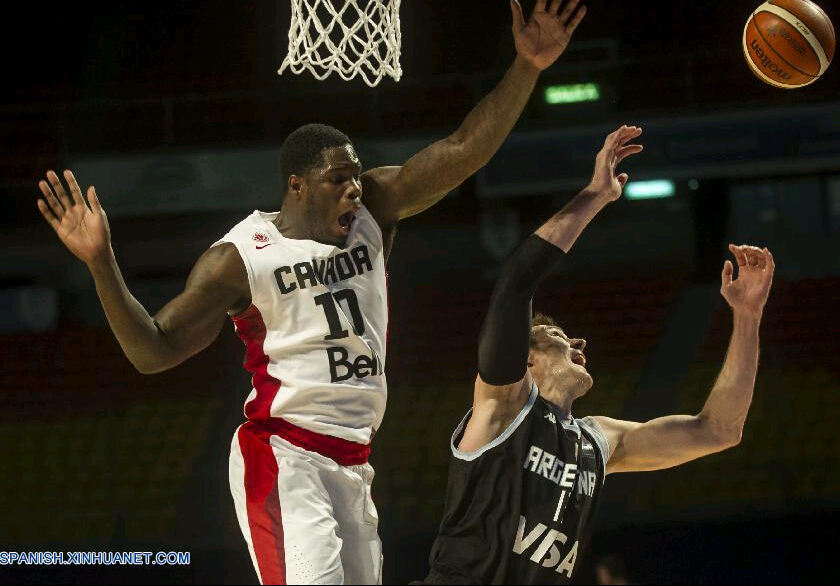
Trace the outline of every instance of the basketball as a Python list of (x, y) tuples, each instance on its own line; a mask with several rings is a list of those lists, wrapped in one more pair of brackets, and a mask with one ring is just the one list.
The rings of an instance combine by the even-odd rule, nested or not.
[(823, 75), (831, 62), (835, 47), (835, 35), (833, 26), (827, 14), (816, 4), (808, 0), (770, 0), (759, 5), (747, 20), (743, 34), (743, 50), (746, 61), (751, 70), (760, 80), (775, 87), (791, 89), (811, 84)]

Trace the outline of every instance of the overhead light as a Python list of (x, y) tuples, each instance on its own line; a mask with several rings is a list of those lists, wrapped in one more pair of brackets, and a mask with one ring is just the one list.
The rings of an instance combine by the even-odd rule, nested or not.
[(581, 84), (561, 85), (552, 85), (544, 87), (544, 99), (547, 104), (552, 105), (599, 101), (601, 94), (599, 84), (595, 83), (579, 83)]
[(675, 193), (675, 185), (673, 181), (669, 180), (649, 180), (645, 181), (632, 181), (627, 183), (624, 188), (624, 193), (627, 199), (651, 199), (672, 197)]

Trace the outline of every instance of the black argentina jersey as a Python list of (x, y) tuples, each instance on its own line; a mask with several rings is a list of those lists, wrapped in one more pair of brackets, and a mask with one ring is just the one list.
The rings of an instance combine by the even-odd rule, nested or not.
[(466, 453), (456, 449), (471, 413), (467, 414), (452, 436), (452, 457), (444, 512), (439, 532), (431, 551), (429, 583), (521, 584), (568, 584), (575, 572), (576, 564), (588, 540), (597, 501), (604, 479), (604, 464), (608, 451), (607, 441), (599, 426), (590, 418), (561, 422), (554, 407), (540, 396), (533, 385), (528, 401), (514, 421), (499, 437), (475, 452)]

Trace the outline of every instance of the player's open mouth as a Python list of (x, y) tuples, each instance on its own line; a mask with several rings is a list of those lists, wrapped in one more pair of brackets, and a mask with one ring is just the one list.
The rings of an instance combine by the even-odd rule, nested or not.
[(350, 227), (355, 219), (355, 214), (352, 212), (348, 212), (338, 217), (338, 223), (343, 231), (349, 231)]
[(586, 359), (583, 353), (579, 352), (575, 352), (571, 357), (571, 361), (576, 364), (583, 366), (585, 366), (586, 363)]

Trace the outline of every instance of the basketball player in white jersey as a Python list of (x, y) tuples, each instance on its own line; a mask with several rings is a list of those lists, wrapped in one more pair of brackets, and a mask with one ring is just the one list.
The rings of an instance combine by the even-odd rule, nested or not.
[(92, 186), (85, 197), (70, 170), (63, 172), (66, 184), (52, 171), (38, 184), (43, 196), (37, 206), (67, 248), (88, 266), (111, 328), (129, 360), (142, 373), (156, 373), (172, 367), (209, 346), (229, 316), (246, 347), (245, 368), (252, 373), (253, 387), (243, 408), (247, 419), (233, 437), (230, 461), (230, 482), (239, 522), (261, 583), (381, 583), (381, 546), (377, 531), (377, 513), (369, 493), (374, 472), (367, 461), (372, 437), (382, 419), (386, 401), (385, 360), (387, 321), (385, 266), (397, 222), (433, 205), (488, 161), (514, 126), (542, 71), (560, 57), (586, 10), (574, 0), (568, 2), (539, 0), (527, 22), (517, 1), (512, 0), (513, 32), (518, 55), (500, 83), (469, 114), (454, 134), (421, 150), (403, 165), (364, 171), (349, 138), (334, 128), (316, 124), (303, 126), (288, 136), (281, 150), (284, 193), (280, 212), (256, 211), (237, 224), (198, 259), (189, 276), (184, 291), (151, 317), (126, 288), (111, 247), (107, 218)]

